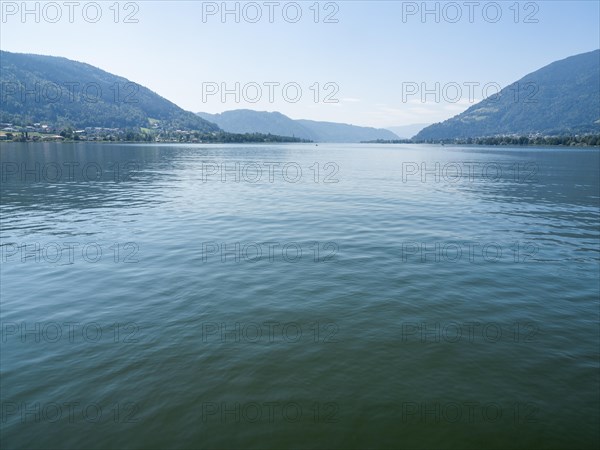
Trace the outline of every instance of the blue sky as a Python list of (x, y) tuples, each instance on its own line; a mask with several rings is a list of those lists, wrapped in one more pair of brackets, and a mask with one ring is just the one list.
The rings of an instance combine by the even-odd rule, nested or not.
[[(223, 2), (177, 1), (97, 2), (99, 8), (83, 0), (73, 7), (72, 24), (69, 19), (69, 6), (64, 2), (28, 2), (27, 7), (35, 12), (22, 17), (22, 2), (2, 2), (0, 46), (3, 50), (61, 56), (85, 62), (144, 85), (186, 109), (213, 113), (238, 108), (279, 111), (292, 117), (334, 121), (382, 127), (441, 121), (462, 111), (484, 96), (483, 86), (488, 86), (488, 94), (553, 61), (600, 47), (600, 10), (598, 1), (478, 2), (403, 2), (399, 1), (275, 2), (227, 2), (226, 7), (232, 10), (239, 7), (239, 23), (234, 13), (221, 17)], [(432, 93), (422, 99), (421, 87), (440, 93), (439, 100)], [(239, 93), (239, 102), (233, 93), (221, 98), (222, 87)], [(410, 86), (418, 86), (419, 92), (407, 96)], [(138, 22), (125, 24), (128, 14)], [(473, 86), (473, 99), (469, 98), (469, 85)], [(338, 22), (324, 23), (326, 16)], [(423, 8), (433, 11), (423, 17)], [(258, 10), (262, 16), (253, 24)], [(94, 24), (96, 11), (102, 12)], [(298, 11), (302, 16), (294, 23)]]

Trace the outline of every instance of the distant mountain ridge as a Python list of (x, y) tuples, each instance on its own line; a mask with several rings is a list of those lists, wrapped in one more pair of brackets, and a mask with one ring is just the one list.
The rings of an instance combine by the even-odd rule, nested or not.
[(550, 135), (600, 133), (600, 49), (557, 61), (529, 74), (502, 90), (499, 95), (488, 98), (471, 107), (464, 112), (444, 122), (431, 125), (422, 130), (414, 138), (418, 140), (473, 138), (500, 135), (526, 135), (535, 134)]
[(59, 126), (129, 128), (145, 127), (149, 128), (158, 122), (166, 126), (204, 132), (220, 131), (218, 126), (207, 121), (190, 112), (183, 109), (145, 87), (87, 64), (60, 57), (6, 52), (0, 50), (0, 81), (2, 88), (0, 114), (0, 122), (17, 123), (42, 122), (50, 122)]
[(349, 143), (380, 139), (399, 139), (394, 133), (388, 130), (368, 127), (364, 127), (340, 123), (305, 120), (295, 120), (278, 112), (269, 112), (241, 109), (223, 112), (219, 114), (196, 113), (201, 117), (216, 124), (225, 131), (236, 133), (261, 133), (288, 136), (293, 136), (318, 142), (332, 142)]

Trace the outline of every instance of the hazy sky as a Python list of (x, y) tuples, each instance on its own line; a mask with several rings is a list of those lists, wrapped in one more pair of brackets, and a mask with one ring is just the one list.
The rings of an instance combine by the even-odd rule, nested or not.
[[(23, 16), (23, 2), (1, 1), (0, 48), (8, 51), (55, 55), (85, 62), (146, 86), (189, 111), (218, 112), (240, 108), (280, 111), (294, 118), (326, 120), (381, 127), (441, 121), (463, 111), (475, 101), (496, 90), (553, 61), (600, 47), (600, 10), (598, 1), (468, 2), (337, 1), (333, 2), (298, 1), (216, 2), (186, 1), (88, 2), (26, 2), (27, 9), (34, 11)], [(422, 99), (422, 87), (432, 91)], [(223, 9), (234, 11), (222, 17)], [(222, 97), (223, 87), (231, 92)]]

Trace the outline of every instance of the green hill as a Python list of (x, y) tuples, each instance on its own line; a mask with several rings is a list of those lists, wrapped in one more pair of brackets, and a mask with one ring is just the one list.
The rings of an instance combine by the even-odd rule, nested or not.
[(533, 134), (552, 135), (600, 133), (600, 50), (577, 55), (552, 63), (524, 77), (501, 91), (498, 96), (492, 96), (471, 107), (466, 111), (446, 121), (426, 127), (415, 136), (415, 140), (426, 140), (471, 138), (502, 135), (528, 135)]
[(209, 132), (219, 130), (218, 126), (182, 109), (173, 103), (146, 88), (87, 64), (60, 57), (15, 53), (0, 51), (0, 122), (22, 125), (39, 122), (46, 122), (61, 127), (147, 128), (156, 127)]

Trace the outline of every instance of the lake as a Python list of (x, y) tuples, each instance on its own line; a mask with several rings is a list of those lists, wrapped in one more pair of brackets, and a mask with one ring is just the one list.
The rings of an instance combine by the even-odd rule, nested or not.
[(599, 372), (600, 153), (598, 149), (343, 144), (234, 145), (2, 143), (1, 148), (1, 335), (2, 448), (411, 448), (596, 448), (599, 444), (600, 377)]

